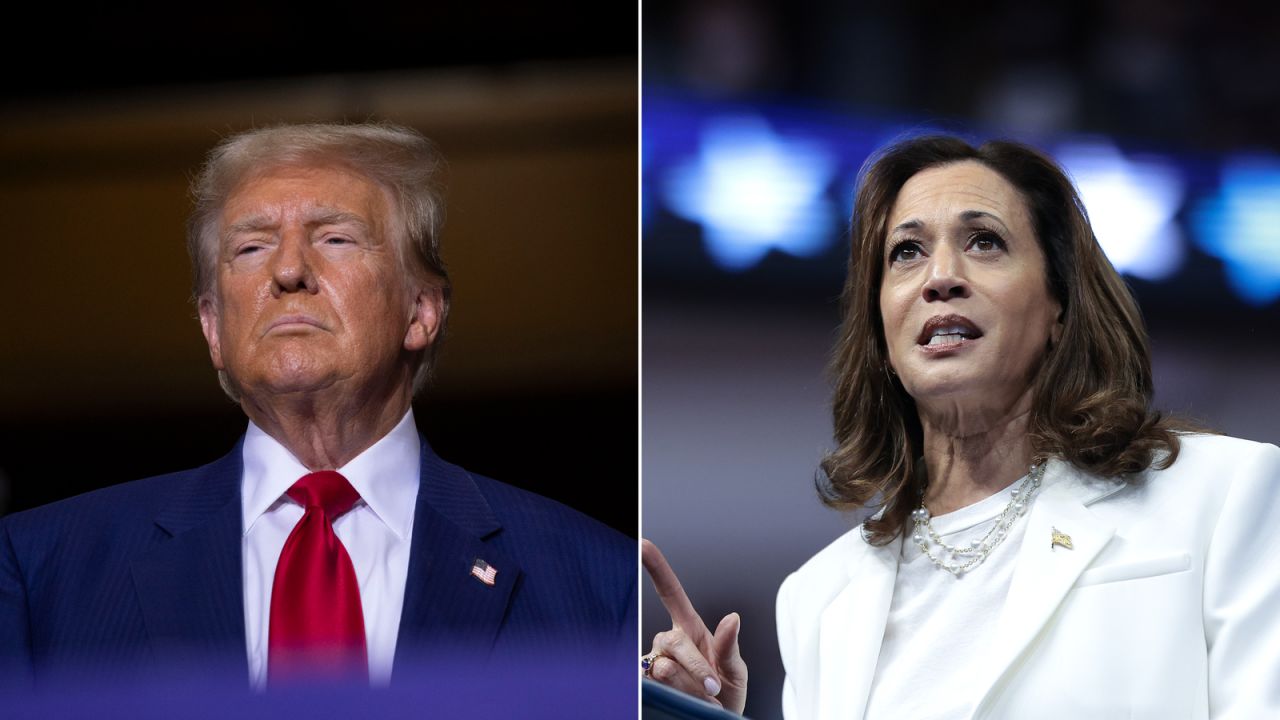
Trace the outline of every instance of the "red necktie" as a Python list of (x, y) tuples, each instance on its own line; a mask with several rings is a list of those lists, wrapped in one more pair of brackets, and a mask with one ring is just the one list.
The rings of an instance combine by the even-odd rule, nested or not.
[(287, 491), (288, 496), (304, 506), (305, 513), (286, 540), (275, 573), (269, 619), (268, 683), (295, 678), (342, 678), (367, 680), (368, 670), (364, 624), (358, 584), (350, 556), (333, 531), (332, 522), (351, 509), (360, 497), (344, 476), (334, 471), (323, 471), (305, 475)]

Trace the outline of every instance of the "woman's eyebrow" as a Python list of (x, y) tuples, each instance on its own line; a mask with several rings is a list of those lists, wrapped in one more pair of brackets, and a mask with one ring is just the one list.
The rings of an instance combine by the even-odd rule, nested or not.
[(961, 220), (968, 222), (978, 219), (989, 219), (994, 221), (1007, 231), (1008, 229), (1007, 225), (996, 215), (989, 212), (977, 210), (965, 210), (960, 215)]
[[(1007, 227), (1000, 217), (992, 213), (980, 210), (966, 210), (959, 213), (959, 218), (964, 222), (971, 222), (978, 219), (989, 219), (997, 223), (1007, 230)], [(893, 235), (906, 230), (919, 230), (923, 228), (924, 224), (921, 220), (912, 218), (897, 225), (891, 231), (888, 235)]]
[(899, 224), (892, 229), (890, 236), (904, 230), (917, 230), (923, 228), (923, 223), (917, 219), (911, 219)]

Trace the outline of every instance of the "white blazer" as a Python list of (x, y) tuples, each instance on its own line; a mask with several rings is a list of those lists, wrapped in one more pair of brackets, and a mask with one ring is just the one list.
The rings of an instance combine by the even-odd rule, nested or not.
[[(973, 668), (974, 719), (1007, 718), (1280, 718), (1280, 447), (1227, 437), (1183, 436), (1181, 456), (1169, 470), (1143, 472), (1140, 483), (1124, 485), (1090, 476), (1059, 460), (1048, 464), (1041, 492), (1022, 522), (1028, 523), (1007, 599), (984, 661)], [(778, 635), (786, 674), (782, 705), (786, 718), (848, 719), (863, 718), (893, 592), (901, 539), (882, 548), (868, 545), (857, 527), (818, 553), (783, 582), (778, 595)], [(1074, 549), (1051, 548), (1052, 528), (1069, 535)], [(929, 678), (920, 677), (920, 692), (929, 692)]]

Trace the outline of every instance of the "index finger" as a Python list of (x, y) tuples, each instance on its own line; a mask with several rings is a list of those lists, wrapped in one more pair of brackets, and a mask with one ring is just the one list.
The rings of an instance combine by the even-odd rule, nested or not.
[(652, 581), (656, 592), (671, 618), (674, 625), (686, 632), (695, 643), (700, 645), (710, 636), (710, 632), (692, 605), (678, 578), (657, 546), (651, 541), (641, 538), (642, 562)]

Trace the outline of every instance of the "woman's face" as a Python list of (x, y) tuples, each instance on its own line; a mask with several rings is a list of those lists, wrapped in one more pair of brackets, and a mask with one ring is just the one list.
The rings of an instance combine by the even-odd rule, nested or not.
[(1056, 342), (1061, 330), (1059, 304), (1051, 297), (1045, 272), (1045, 258), (1033, 230), (1030, 214), (1019, 192), (998, 173), (975, 161), (963, 161), (922, 170), (904, 184), (889, 215), (882, 256), (884, 268), (879, 300), (890, 363), (921, 412), (960, 414), (1010, 411), (1029, 387), (1050, 339)]

